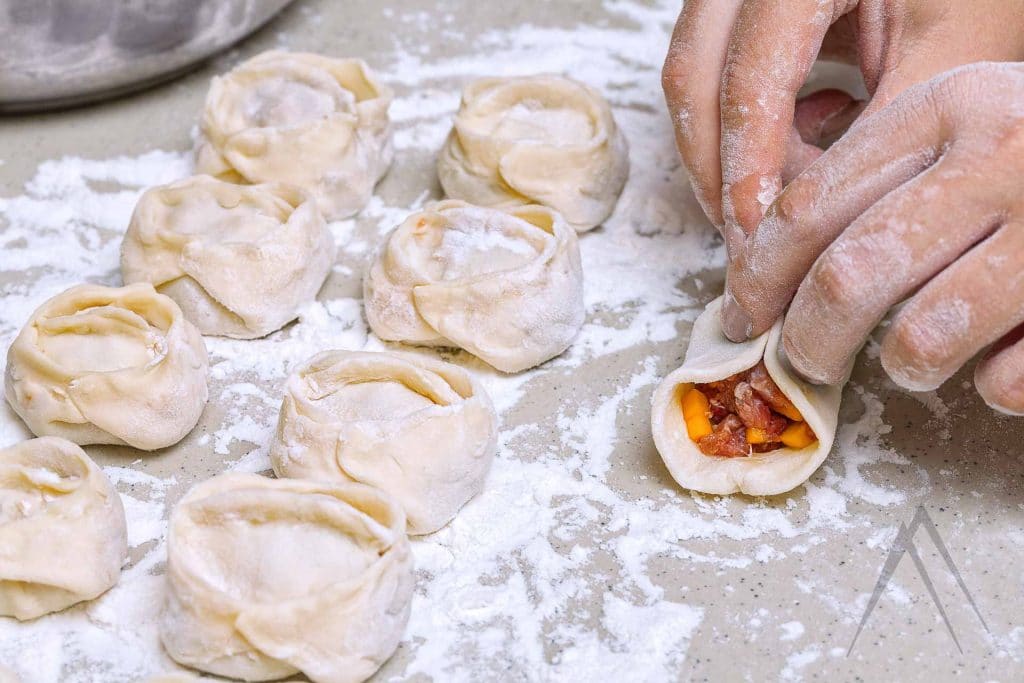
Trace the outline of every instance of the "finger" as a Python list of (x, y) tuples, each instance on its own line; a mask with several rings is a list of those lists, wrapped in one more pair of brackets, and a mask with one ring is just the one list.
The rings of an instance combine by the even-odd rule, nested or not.
[(973, 25), (985, 10), (976, 3), (925, 3), (918, 9), (923, 11), (911, 21), (892, 9), (887, 2), (860, 2), (858, 12), (858, 47), (860, 70), (872, 99), (860, 118), (865, 118), (880, 110), (908, 88), (962, 65), (988, 61), (1018, 61), (1022, 59), (1019, 47), (1019, 20), (987, 25), (984, 39), (963, 27)]
[(719, 99), (721, 78), (733, 25), (743, 0), (688, 0), (684, 5), (674, 31), (662, 74), (663, 88), (675, 131), (677, 146), (690, 177), (694, 193), (710, 220), (717, 226), (722, 226), (721, 199), (720, 115)]
[(836, 89), (823, 89), (796, 100), (794, 115), (794, 126), (804, 142), (809, 144), (818, 145), (848, 128), (864, 108), (865, 104), (844, 91)]
[(990, 407), (1001, 412), (1013, 415), (1024, 415), (1024, 325), (1021, 325), (998, 342), (977, 365), (974, 379), (976, 388), (983, 399)]
[(722, 79), (721, 112), (723, 214), (727, 227), (727, 240), (737, 239), (734, 227), (747, 234), (755, 229), (764, 211), (782, 188), (782, 175), (797, 93), (805, 82), (831, 23), (838, 17), (832, 14), (847, 2), (821, 2), (817, 0), (789, 0), (783, 3), (771, 0), (749, 0), (742, 7), (737, 17)]
[(863, 214), (820, 255), (799, 287), (783, 327), (785, 349), (795, 369), (814, 383), (835, 384), (843, 379), (855, 354), (887, 311), (993, 231), (1001, 219), (994, 207), (999, 200), (988, 185), (965, 173), (963, 160), (952, 155), (894, 192)]
[(982, 349), (1009, 332), (1024, 320), (1024, 273), (1021, 268), (1024, 251), (1024, 224), (1012, 224), (1001, 228), (967, 253), (930, 282), (910, 300), (894, 319), (882, 343), (881, 356), (882, 365), (894, 382), (907, 389), (919, 391), (933, 390), (939, 386)]
[(794, 118), (782, 171), (782, 182), (785, 186), (806, 169), (823, 154), (823, 150), (819, 145), (849, 126), (863, 107), (862, 103), (840, 90), (829, 89), (816, 92), (797, 100), (794, 114)]
[(736, 342), (766, 331), (781, 315), (815, 260), (848, 225), (888, 193), (926, 169), (940, 157), (946, 138), (940, 112), (924, 88), (918, 88), (896, 106), (852, 129), (838, 141), (812, 166), (791, 182), (770, 209), (756, 231), (734, 250), (728, 266), (727, 289), (722, 321), (725, 335)]

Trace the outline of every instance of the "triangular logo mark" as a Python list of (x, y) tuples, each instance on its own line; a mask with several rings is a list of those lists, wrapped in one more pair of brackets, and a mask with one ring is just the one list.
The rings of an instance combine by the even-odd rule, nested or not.
[(881, 573), (847, 653), (847, 657), (851, 654), (858, 638), (904, 555), (909, 554), (952, 638), (962, 655), (963, 651), (914, 542), (914, 536), (919, 527), (924, 527), (975, 613), (987, 632), (989, 629), (941, 537), (934, 523), (923, 506), (919, 506), (909, 527), (902, 522), (897, 536), (883, 566)]

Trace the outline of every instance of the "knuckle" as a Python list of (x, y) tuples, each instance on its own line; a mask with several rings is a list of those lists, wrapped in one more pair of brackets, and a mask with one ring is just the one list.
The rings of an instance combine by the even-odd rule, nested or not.
[(812, 268), (810, 285), (815, 296), (822, 305), (832, 311), (846, 311), (854, 309), (862, 304), (867, 294), (867, 279), (858, 275), (855, 263), (840, 247), (834, 247), (822, 254)]
[(686, 90), (692, 85), (692, 76), (697, 70), (698, 64), (696, 52), (688, 45), (681, 41), (676, 41), (668, 52), (661, 71), (662, 85), (667, 90)]
[[(944, 335), (932, 326), (912, 316), (900, 315), (894, 321), (883, 343), (883, 352), (890, 375), (905, 375), (907, 380), (914, 378), (925, 379), (941, 373), (949, 355), (949, 346)], [(898, 382), (900, 377), (894, 377)]]

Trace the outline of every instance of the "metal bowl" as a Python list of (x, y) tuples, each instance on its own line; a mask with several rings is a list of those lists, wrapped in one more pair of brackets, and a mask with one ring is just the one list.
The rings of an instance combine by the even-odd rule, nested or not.
[(100, 99), (144, 87), (179, 74), (197, 62), (234, 43), (263, 25), (292, 0), (0, 0), (0, 111), (27, 111), (66, 106)]

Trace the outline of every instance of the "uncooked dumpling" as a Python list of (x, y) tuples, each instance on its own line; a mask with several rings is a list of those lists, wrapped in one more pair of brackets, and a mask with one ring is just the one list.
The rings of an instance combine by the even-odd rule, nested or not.
[(77, 445), (61, 438), (46, 437), (25, 441), (0, 451), (0, 616), (13, 616), (20, 620), (32, 619), (99, 596), (116, 583), (127, 553), (126, 522), (121, 499), (103, 472)]
[(4, 392), (11, 406), (37, 436), (59, 436), (79, 444), (129, 445), (144, 450), (154, 450), (177, 443), (196, 425), (207, 399), (207, 353), (201, 336), (172, 299), (156, 292), (147, 282), (116, 288), (87, 284), (74, 287), (45, 302), (33, 315), (8, 350)]
[[(695, 322), (683, 365), (665, 378), (653, 395), (652, 432), (656, 446), (674, 479), (685, 488), (711, 494), (777, 495), (792, 490), (806, 481), (828, 456), (836, 433), (842, 386), (820, 386), (807, 384), (798, 378), (780, 353), (782, 320), (760, 337), (737, 344), (726, 339), (720, 324), (721, 298), (713, 301)], [(717, 407), (715, 431), (726, 431), (730, 419), (736, 422), (735, 434), (748, 445), (744, 454), (731, 457), (705, 454), (688, 429), (686, 415), (692, 408), (684, 400), (696, 384), (718, 383), (760, 366), (761, 360), (768, 376), (767, 391), (753, 385), (763, 393), (759, 395), (749, 386), (740, 386), (735, 395), (735, 405)], [(767, 408), (765, 398), (772, 408), (791, 416), (788, 425), (798, 432), (806, 428), (803, 438), (793, 441), (795, 447), (772, 443), (772, 450), (758, 453), (759, 438), (751, 438), (751, 429), (729, 412), (738, 410), (745, 419), (752, 400), (763, 413)], [(783, 396), (782, 403), (775, 403), (771, 395), (777, 388)], [(771, 410), (766, 414), (773, 419), (780, 418)]]
[(288, 379), (278, 427), (269, 452), (276, 475), (323, 481), (357, 481), (383, 489), (397, 498), (406, 512), (410, 534), (428, 534), (446, 525), (466, 502), (480, 491), (496, 449), (496, 415), (485, 390), (463, 369), (444, 362), (406, 354), (329, 351), (320, 354), (298, 368)]
[(353, 683), (369, 678), (396, 649), (408, 619), (413, 587), (412, 561), (402, 509), (392, 497), (378, 489), (355, 483), (330, 484), (294, 479), (272, 479), (250, 474), (221, 474), (194, 487), (179, 503), (171, 515), (168, 542), (168, 596), (160, 623), (161, 638), (169, 655), (181, 664), (219, 675), (247, 680), (273, 680), (301, 672), (314, 682)]
[(315, 197), (328, 220), (350, 216), (366, 205), (378, 180), (385, 174), (393, 156), (388, 109), (393, 96), (391, 90), (379, 82), (363, 60), (332, 58), (316, 54), (269, 51), (253, 57), (211, 83), (200, 125), (201, 137), (197, 147), (196, 172), (222, 177), (233, 182), (261, 183), (278, 181), (299, 185)]
[(558, 210), (572, 227), (581, 233), (602, 223), (612, 212), (628, 175), (628, 153), (626, 141), (614, 120), (609, 105), (597, 91), (577, 81), (553, 74), (526, 77), (482, 78), (466, 86), (452, 131), (438, 159), (438, 175), (447, 196), (483, 206), (507, 206), (538, 203)]
[(460, 201), (450, 200), (437, 203), (411, 216), (388, 236), (364, 277), (364, 295), (367, 318), (374, 332), (383, 339), (422, 345), (459, 346), (504, 372), (516, 372), (539, 364), (562, 353), (575, 337), (584, 319), (580, 255), (576, 235), (555, 211), (542, 206), (523, 206), (502, 210), (475, 207)]
[(144, 192), (135, 210), (122, 246), (122, 272), (125, 283), (148, 282), (177, 302), (187, 317), (202, 333), (247, 339), (268, 335), (297, 317), (301, 306), (313, 300), (333, 266), (335, 251), (333, 239), (314, 201), (298, 187), (279, 184), (243, 186), (220, 181), (209, 176), (196, 176)]

